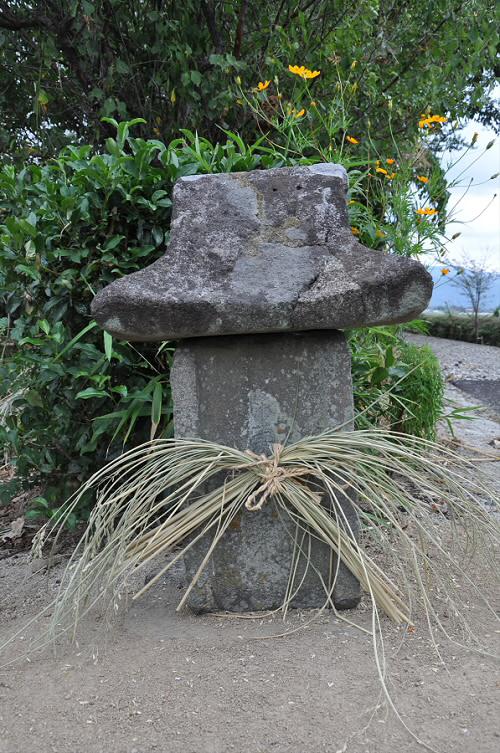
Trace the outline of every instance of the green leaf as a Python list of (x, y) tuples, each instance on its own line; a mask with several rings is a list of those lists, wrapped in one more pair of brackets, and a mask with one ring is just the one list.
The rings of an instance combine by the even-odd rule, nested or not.
[(104, 347), (106, 358), (110, 363), (112, 357), (113, 351), (113, 339), (112, 335), (105, 331), (103, 333), (104, 343)]
[(89, 399), (94, 398), (109, 397), (109, 393), (104, 390), (100, 390), (90, 387), (77, 393), (76, 399)]
[(49, 101), (49, 99), (47, 94), (45, 90), (41, 89), (39, 89), (37, 99), (38, 99), (38, 103), (43, 107), (47, 105)]
[(98, 326), (97, 322), (93, 320), (76, 335), (55, 357), (55, 361), (59, 360), (64, 355), (83, 337), (91, 330)]
[(122, 397), (126, 397), (128, 393), (128, 388), (124, 385), (117, 385), (111, 389), (111, 392), (114, 392), (122, 396)]
[(104, 247), (104, 251), (108, 251), (112, 250), (118, 246), (121, 241), (121, 240), (125, 238), (125, 236), (121, 235), (116, 235), (111, 238), (111, 239), (107, 241)]
[(150, 439), (153, 439), (155, 435), (161, 418), (163, 395), (163, 389), (161, 383), (157, 382), (155, 385), (153, 393), (151, 417), (151, 430)]
[(372, 372), (371, 379), (372, 384), (380, 384), (387, 378), (389, 374), (388, 370), (384, 367), (378, 367)]

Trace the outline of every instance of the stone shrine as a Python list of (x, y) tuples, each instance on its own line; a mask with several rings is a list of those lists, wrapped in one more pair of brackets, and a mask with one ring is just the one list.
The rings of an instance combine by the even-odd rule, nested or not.
[[(334, 427), (353, 429), (353, 401), (349, 352), (342, 329), (396, 323), (414, 319), (426, 307), (432, 292), (432, 278), (418, 261), (366, 248), (356, 240), (349, 227), (346, 202), (347, 176), (343, 167), (327, 163), (240, 173), (192, 176), (180, 179), (174, 187), (171, 238), (166, 255), (148, 267), (112, 283), (95, 297), (92, 312), (101, 326), (117, 338), (133, 341), (178, 340), (171, 377), (176, 438), (198, 437), (269, 456), (275, 443), (287, 444)], [(234, 520), (212, 555), (188, 602), (195, 611), (240, 611), (279, 608), (287, 590), (294, 549), (294, 533), (282, 519), (272, 499), (258, 512), (246, 511)], [(358, 582), (342, 563), (338, 569), (328, 547), (311, 537), (310, 564), (306, 571), (303, 555), (296, 570), (297, 590), (291, 604), (298, 607), (322, 607), (326, 590), (336, 572), (333, 596), (337, 608), (353, 608), (361, 596)], [(210, 543), (202, 539), (184, 555), (188, 583), (193, 577)], [(341, 504), (354, 535), (359, 527), (347, 493)]]

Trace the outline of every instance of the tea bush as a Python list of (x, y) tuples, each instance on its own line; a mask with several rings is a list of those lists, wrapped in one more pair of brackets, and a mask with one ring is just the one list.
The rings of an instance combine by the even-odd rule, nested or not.
[(170, 194), (173, 183), (182, 176), (201, 172), (245, 170), (283, 163), (258, 151), (258, 144), (247, 147), (235, 137), (215, 146), (189, 133), (166, 146), (158, 141), (129, 138), (129, 122), (117, 126), (117, 139), (108, 139), (105, 153), (94, 153), (90, 146), (66, 147), (56, 159), (42, 165), (30, 164), (20, 169), (6, 164), (0, 172), (0, 248), (1, 332), (4, 347), (0, 373), (3, 414), (0, 441), (15, 458), (20, 477), (41, 476), (66, 492), (75, 487), (104, 454), (117, 451), (134, 436), (134, 441), (149, 434), (143, 418), (147, 416), (165, 433), (171, 431), (171, 410), (168, 376), (170, 350), (145, 344), (135, 345), (117, 342), (98, 329), (88, 313), (94, 293), (117, 277), (145, 266), (163, 253), (168, 239), (171, 205)]

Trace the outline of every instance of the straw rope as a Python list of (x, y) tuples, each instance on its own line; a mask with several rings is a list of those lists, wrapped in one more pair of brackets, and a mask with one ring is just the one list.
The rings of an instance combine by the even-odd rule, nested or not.
[[(254, 458), (256, 462), (244, 466), (245, 470), (259, 469), (259, 477), (264, 481), (253, 493), (249, 495), (245, 503), (245, 508), (250, 511), (260, 511), (267, 500), (273, 496), (284, 492), (284, 480), (296, 479), (311, 474), (311, 470), (303, 467), (288, 467), (279, 465), (284, 446), (278, 443), (273, 445), (273, 452), (271, 456), (259, 455), (247, 449), (246, 454)], [(322, 495), (307, 488), (308, 495), (314, 503), (320, 504)]]

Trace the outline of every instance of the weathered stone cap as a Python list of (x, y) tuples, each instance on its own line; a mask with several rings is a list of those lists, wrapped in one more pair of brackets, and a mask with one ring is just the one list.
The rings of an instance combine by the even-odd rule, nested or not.
[(353, 235), (348, 224), (346, 201), (347, 176), (342, 166), (325, 163), (316, 165), (248, 172), (185, 177), (175, 184), (170, 244), (165, 256), (145, 269), (117, 280), (101, 291), (93, 301), (92, 312), (101, 326), (116, 337), (136, 341), (155, 341), (217, 335), (348, 328), (369, 325), (391, 324), (413, 319), (426, 307), (432, 292), (432, 278), (418, 261), (364, 248)]

